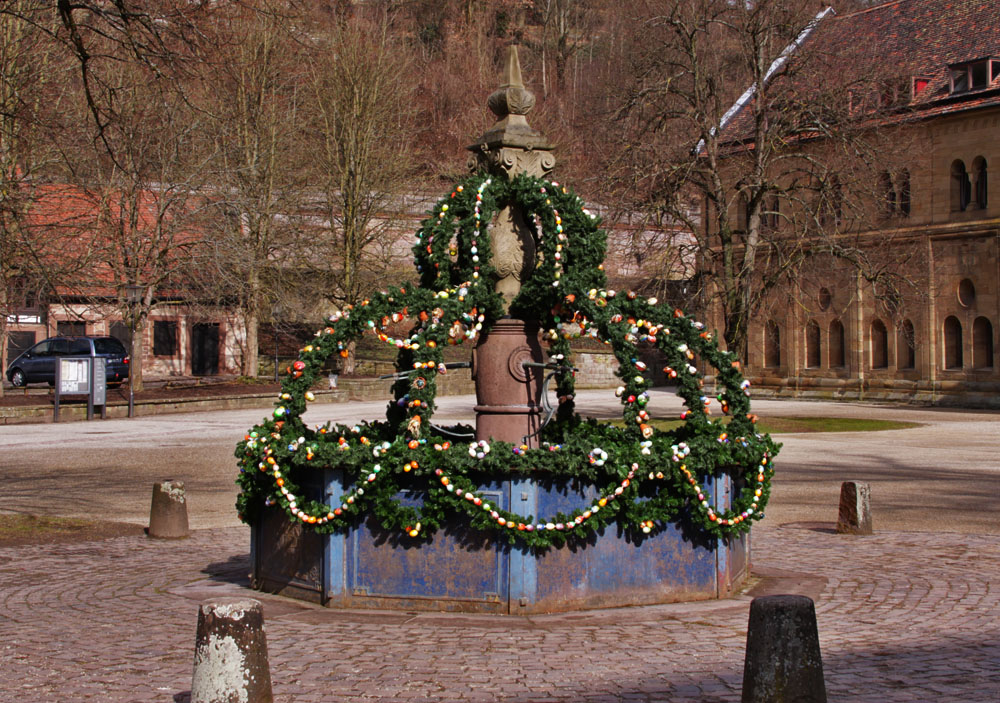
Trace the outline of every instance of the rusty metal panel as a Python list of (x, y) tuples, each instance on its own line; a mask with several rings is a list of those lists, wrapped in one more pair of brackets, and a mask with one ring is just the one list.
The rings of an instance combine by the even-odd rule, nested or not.
[[(707, 599), (731, 594), (734, 582), (742, 581), (749, 569), (749, 541), (745, 537), (722, 541), (708, 539), (682, 522), (652, 536), (629, 535), (613, 525), (581, 542), (539, 553), (498, 542), (495, 534), (472, 532), (465, 520), (457, 519), (438, 531), (430, 542), (414, 540), (401, 533), (387, 533), (370, 520), (343, 535), (321, 536), (290, 523), (283, 512), (271, 508), (253, 530), (255, 587), (313, 601), (325, 599), (330, 606), (347, 607), (530, 614), (588, 608)], [(593, 488), (523, 480), (491, 483), (483, 493), (498, 506), (545, 518), (592, 502), (597, 494)], [(319, 496), (325, 491), (329, 500), (338, 493), (339, 476), (329, 472), (306, 490)], [(720, 502), (728, 502), (730, 490), (723, 479), (713, 490)], [(421, 494), (401, 493), (403, 503), (419, 504)]]
[[(461, 520), (446, 528), (438, 531), (430, 542), (411, 539), (401, 533), (388, 534), (370, 520), (352, 532), (349, 540), (347, 577), (349, 585), (348, 601), (355, 605), (373, 607), (395, 607), (390, 604), (372, 606), (373, 599), (389, 599), (408, 603), (410, 607), (423, 608), (422, 601), (429, 608), (440, 608), (442, 602), (451, 601), (457, 610), (482, 610), (495, 611), (501, 608), (505, 613), (508, 596), (508, 550), (505, 545), (499, 545), (492, 534), (473, 531)], [(492, 502), (504, 508), (508, 505), (509, 488), (496, 484), (480, 493)], [(404, 492), (398, 496), (403, 503), (416, 504), (422, 499), (419, 494)]]
[[(538, 611), (689, 600), (715, 597), (717, 592), (717, 541), (701, 539), (682, 525), (671, 525), (660, 533), (636, 540), (613, 524), (583, 544), (574, 547), (548, 551), (537, 557), (537, 590), (534, 602), (522, 610)], [(538, 488), (538, 515), (549, 516), (560, 510), (567, 513), (582, 505), (587, 505), (596, 498), (596, 490), (589, 486), (568, 490), (564, 487), (543, 485)]]
[[(268, 592), (285, 594), (293, 597), (319, 602), (323, 599), (324, 537), (296, 523), (291, 523), (284, 511), (272, 506), (264, 510), (261, 519), (254, 525), (254, 574), (255, 588)], [(306, 476), (302, 481), (302, 491), (309, 499), (321, 499), (323, 494), (322, 475)]]
[[(740, 535), (719, 540), (718, 557), (718, 597), (729, 597), (749, 575), (750, 543), (748, 535)], [(709, 489), (715, 497), (715, 505), (717, 510), (721, 511), (730, 509), (734, 497), (743, 485), (726, 474), (714, 479)]]
[(730, 584), (739, 583), (745, 580), (749, 574), (750, 568), (750, 533), (731, 538), (727, 542), (727, 546), (729, 550), (729, 560)]
[(323, 537), (297, 524), (292, 524), (284, 512), (275, 508), (268, 508), (255, 526), (254, 573), (255, 587), (266, 592), (281, 593), (309, 600), (320, 601), (322, 594)]

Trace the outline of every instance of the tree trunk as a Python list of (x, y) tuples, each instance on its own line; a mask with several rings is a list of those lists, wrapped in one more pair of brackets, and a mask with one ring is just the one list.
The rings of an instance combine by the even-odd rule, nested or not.
[[(6, 314), (0, 314), (0, 358), (5, 364), (0, 368), (0, 372), (6, 371), (6, 364), (9, 360), (7, 357), (8, 344)], [(0, 398), (4, 397), (4, 389), (2, 379), (0, 379)], [(5, 310), (5, 306), (0, 305), (0, 311)]]
[(356, 341), (353, 340), (349, 342), (347, 349), (348, 355), (343, 361), (341, 369), (341, 373), (344, 375), (349, 375), (354, 374), (356, 362)]
[(742, 304), (738, 303), (725, 314), (725, 327), (723, 335), (726, 342), (727, 350), (735, 354), (742, 364), (746, 364), (748, 359), (748, 339), (746, 327), (745, 313)]
[(257, 377), (258, 372), (259, 350), (259, 319), (256, 312), (247, 312), (245, 323), (246, 329), (246, 336), (245, 349), (241, 364), (241, 376), (252, 379)]
[(144, 342), (144, 332), (146, 325), (146, 318), (140, 315), (132, 335), (131, 344), (130, 375), (130, 385), (133, 392), (141, 392), (144, 388), (143, 378)]

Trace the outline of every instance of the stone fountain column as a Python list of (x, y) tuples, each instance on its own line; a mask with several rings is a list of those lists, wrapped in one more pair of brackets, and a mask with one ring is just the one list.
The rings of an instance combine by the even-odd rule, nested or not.
[[(514, 319), (506, 315), (480, 338), (473, 352), (473, 369), (477, 398), (476, 438), (480, 440), (495, 439), (519, 444), (526, 439), (530, 447), (537, 447), (537, 439), (530, 436), (539, 430), (543, 369), (523, 366), (524, 362), (544, 363), (545, 359), (539, 340), (539, 321)], [(540, 132), (530, 127), (525, 116), (534, 107), (535, 97), (523, 84), (516, 45), (511, 46), (501, 87), (488, 98), (488, 105), (498, 120), (472, 147), (471, 170), (485, 170), (495, 179), (510, 179), (523, 172), (536, 177), (545, 177), (555, 166), (552, 147)], [(492, 283), (504, 297), (506, 310), (536, 266), (536, 240), (521, 208), (508, 203), (489, 227), (497, 276)]]

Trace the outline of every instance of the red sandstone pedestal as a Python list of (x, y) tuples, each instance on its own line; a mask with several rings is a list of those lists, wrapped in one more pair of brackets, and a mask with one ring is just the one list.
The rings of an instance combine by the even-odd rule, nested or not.
[(544, 376), (541, 367), (524, 367), (524, 362), (544, 363), (545, 357), (539, 341), (537, 324), (514, 319), (503, 319), (496, 322), (490, 331), (481, 337), (473, 353), (473, 370), (477, 399), (476, 439), (503, 441), (537, 447), (537, 438), (533, 436), (539, 429), (541, 420), (540, 396)]

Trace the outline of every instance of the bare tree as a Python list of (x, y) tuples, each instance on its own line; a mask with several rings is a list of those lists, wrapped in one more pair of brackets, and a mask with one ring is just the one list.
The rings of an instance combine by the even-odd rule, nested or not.
[[(91, 72), (100, 71), (100, 81), (92, 81), (88, 106), (97, 106), (103, 123), (95, 124), (93, 108), (87, 111), (89, 128), (75, 150), (66, 150), (85, 217), (79, 224), (81, 236), (89, 243), (93, 266), (82, 278), (62, 283), (75, 297), (104, 308), (109, 297), (140, 340), (158, 291), (167, 295), (181, 290), (195, 250), (203, 244), (202, 237), (193, 230), (196, 217), (205, 204), (203, 189), (207, 172), (203, 148), (197, 143), (200, 132), (199, 116), (189, 109), (176, 78), (161, 70), (155, 74), (129, 56), (91, 66)], [(143, 345), (134, 344), (129, 379), (135, 391), (143, 388)], [(137, 304), (129, 301), (128, 286), (139, 286), (143, 292)]]
[[(571, 63), (578, 57), (578, 53), (592, 45), (604, 15), (604, 3), (600, 0), (534, 0), (534, 10), (541, 23), (541, 32), (537, 42), (530, 42), (540, 56), (542, 75), (543, 98), (554, 88), (556, 93), (566, 93), (567, 81), (571, 77), (574, 97), (579, 76), (578, 71), (572, 70)], [(551, 59), (555, 69), (555, 79), (551, 86), (548, 77), (548, 64)]]
[(314, 155), (310, 164), (318, 190), (316, 196), (329, 230), (318, 235), (330, 255), (335, 287), (327, 296), (339, 305), (354, 304), (375, 288), (392, 262), (372, 255), (375, 248), (388, 249), (400, 237), (398, 212), (405, 208), (403, 200), (413, 168), (410, 161), (409, 139), (413, 132), (411, 97), (415, 87), (411, 79), (412, 63), (402, 42), (390, 36), (386, 15), (369, 20), (358, 18), (334, 28), (310, 65), (309, 131), (305, 137)]
[[(406, 44), (392, 33), (392, 15), (385, 7), (374, 7), (316, 33), (322, 37), (309, 63), (311, 95), (305, 106), (308, 131), (305, 138), (313, 158), (308, 161), (313, 191), (309, 196), (310, 205), (318, 209), (320, 226), (313, 229), (321, 254), (312, 261), (329, 287), (322, 296), (341, 306), (355, 304), (383, 285), (400, 268), (400, 216), (405, 209), (410, 174), (414, 171), (409, 143), (414, 130), (412, 99), (415, 85), (411, 78), (413, 66)], [(353, 353), (343, 367), (344, 374), (353, 372)]]
[(51, 288), (61, 275), (79, 265), (79, 261), (58, 261), (45, 256), (46, 250), (59, 249), (64, 240), (58, 229), (50, 229), (42, 235), (34, 231), (32, 211), (39, 197), (39, 175), (45, 172), (55, 156), (45, 106), (59, 108), (62, 104), (62, 87), (53, 80), (58, 65), (57, 46), (52, 37), (55, 18), (46, 7), (29, 0), (12, 0), (0, 8), (0, 358), (7, 358), (8, 321), (15, 318), (19, 307), (29, 298), (35, 298), (42, 292)]
[(213, 144), (217, 215), (211, 235), (210, 285), (218, 297), (230, 301), (241, 314), (244, 326), (241, 374), (250, 378), (257, 375), (258, 330), (262, 320), (269, 318), (274, 305), (285, 298), (289, 280), (300, 276), (309, 239), (297, 219), (302, 210), (300, 197), (306, 158), (301, 137), (301, 109), (306, 83), (301, 17), (289, 15), (286, 3), (259, 3), (254, 6), (230, 5), (216, 17), (211, 28), (199, 104), (209, 119), (209, 137)]
[[(620, 97), (618, 116), (626, 131), (610, 165), (618, 194), (628, 206), (685, 226), (693, 235), (702, 295), (720, 308), (727, 347), (746, 358), (748, 324), (776, 285), (794, 282), (794, 273), (807, 257), (823, 253), (857, 265), (860, 274), (884, 285), (899, 275), (865, 249), (866, 242), (843, 234), (863, 230), (873, 219), (872, 198), (879, 168), (892, 163), (893, 153), (871, 113), (853, 109), (847, 95), (878, 92), (886, 76), (865, 47), (814, 46), (807, 41), (820, 19), (809, 6), (790, 0), (762, 0), (738, 4), (725, 0), (684, 0), (668, 3), (653, 0), (635, 3), (636, 40), (627, 47), (629, 84)], [(855, 215), (853, 223), (832, 215), (834, 210)], [(835, 69), (838, 81), (823, 78)]]

